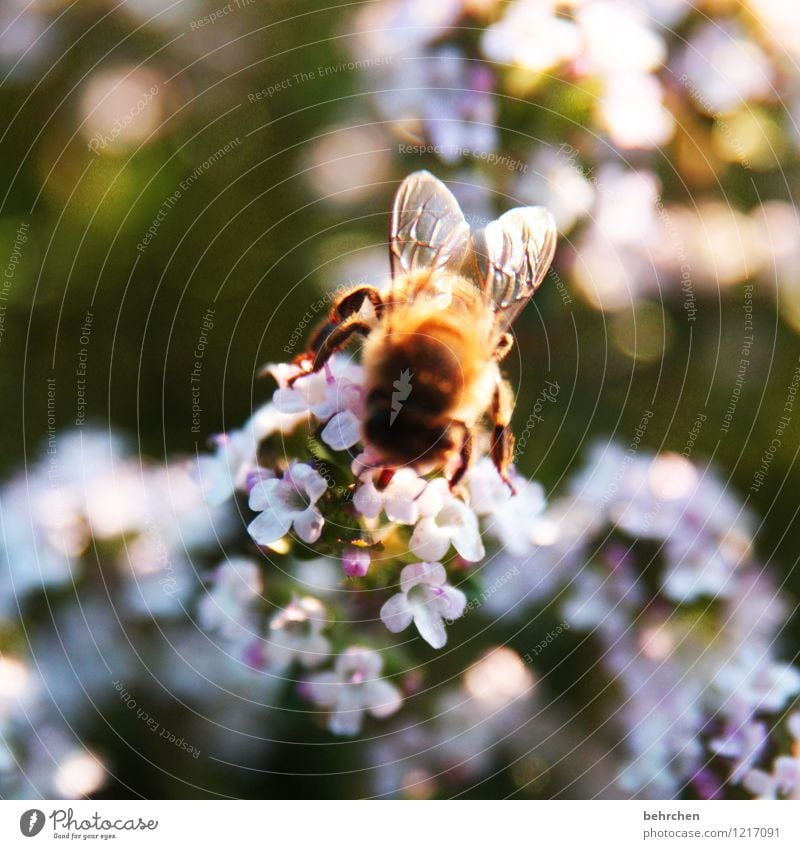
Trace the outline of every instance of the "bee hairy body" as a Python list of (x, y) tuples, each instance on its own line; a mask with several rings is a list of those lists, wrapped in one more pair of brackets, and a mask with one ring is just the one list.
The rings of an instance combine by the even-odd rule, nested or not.
[[(364, 438), (395, 465), (411, 465), (420, 462), (437, 464), (452, 451), (465, 428), (472, 428), (487, 406), (498, 372), (492, 353), (484, 309), (473, 284), (458, 275), (427, 270), (396, 280), (392, 305), (368, 336), (363, 350), (366, 390)], [(406, 374), (405, 384), (399, 379)]]
[(386, 293), (366, 284), (349, 290), (334, 305), (328, 319), (312, 337), (309, 350), (296, 360), (302, 369), (292, 380), (321, 369), (332, 355), (357, 335), (365, 337), (362, 358), (365, 374), (363, 441), (387, 467), (414, 466), (422, 470), (446, 466), (454, 456), (459, 461), (447, 478), (454, 488), (468, 469), (472, 457), (474, 436), (481, 433), (480, 419), (488, 418), (489, 453), (502, 479), (511, 487), (508, 473), (513, 457), (513, 436), (509, 423), (515, 400), (510, 386), (501, 374), (499, 364), (512, 347), (511, 322), (540, 285), (554, 254), (557, 233), (552, 215), (541, 207), (514, 208), (473, 235), (453, 194), (430, 173), (423, 171), (407, 176), (395, 194), (390, 229), (391, 285)]

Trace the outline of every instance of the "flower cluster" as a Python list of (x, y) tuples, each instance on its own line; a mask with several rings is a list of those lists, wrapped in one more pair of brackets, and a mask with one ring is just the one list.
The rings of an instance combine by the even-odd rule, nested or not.
[[(339, 563), (341, 580), (351, 590), (338, 600), (352, 623), (363, 621), (360, 629), (336, 626), (339, 655), (318, 648), (300, 662), (306, 668), (331, 660), (333, 669), (302, 680), (299, 692), (326, 712), (331, 731), (355, 734), (365, 713), (382, 718), (398, 708), (402, 695), (391, 683), (379, 677), (381, 656), (363, 646), (365, 631), (382, 641), (411, 627), (433, 648), (442, 649), (447, 643), (447, 625), (463, 615), (468, 601), (464, 589), (470, 570), (493, 550), (504, 548), (524, 556), (533, 546), (531, 531), (544, 507), (542, 488), (515, 475), (513, 495), (488, 458), (479, 459), (467, 473), (462, 489), (453, 492), (442, 473), (422, 475), (410, 468), (383, 470), (361, 438), (363, 392), (361, 368), (339, 353), (319, 373), (303, 374), (299, 366), (272, 365), (266, 370), (278, 384), (272, 397), (241, 430), (217, 438), (215, 455), (198, 458), (194, 475), (210, 500), (219, 505), (239, 492), (256, 516), (247, 524), (251, 539), (270, 560), (303, 558), (314, 552)], [(263, 588), (253, 563), (230, 562), (218, 568), (200, 608), (200, 622), (225, 636), (228, 648), (258, 668), (274, 674), (285, 674), (289, 663), (276, 663), (275, 655), (288, 659), (284, 630), (309, 620), (308, 606), (321, 603), (315, 599), (296, 600), (260, 630), (252, 621), (253, 610), (264, 612)], [(368, 625), (367, 615), (377, 597), (382, 599), (375, 618), (383, 633)], [(298, 654), (312, 651), (301, 642), (296, 644)], [(309, 638), (324, 640), (318, 628)]]
[[(627, 793), (665, 799), (690, 790), (702, 796), (719, 796), (726, 785), (756, 786), (762, 771), (751, 769), (768, 750), (769, 727), (800, 692), (800, 670), (779, 659), (776, 639), (789, 611), (753, 554), (753, 519), (709, 469), (702, 469), (676, 454), (649, 455), (611, 443), (597, 446), (586, 470), (573, 480), (568, 495), (553, 502), (544, 514), (536, 560), (538, 577), (530, 577), (523, 595), (518, 581), (512, 587), (514, 598), (502, 590), (487, 601), (488, 613), (518, 618), (557, 590), (564, 619), (577, 629), (589, 632), (600, 648), (597, 665), (619, 696), (608, 722), (617, 726), (627, 758), (619, 773), (619, 786)], [(503, 558), (486, 570), (487, 583), (508, 565)]]

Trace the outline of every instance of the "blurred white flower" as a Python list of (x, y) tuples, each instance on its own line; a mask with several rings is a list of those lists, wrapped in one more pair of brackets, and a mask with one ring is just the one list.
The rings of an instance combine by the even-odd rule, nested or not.
[(330, 643), (322, 633), (328, 623), (328, 616), (324, 605), (315, 598), (308, 596), (293, 598), (287, 607), (275, 615), (270, 621), (268, 633), (263, 645), (265, 666), (272, 671), (284, 671), (296, 660), (303, 668), (314, 668), (324, 662), (330, 655)]
[(641, 73), (631, 73), (626, 71), (614, 73), (606, 79), (599, 109), (601, 119), (613, 143), (623, 149), (641, 148), (645, 149), (662, 147), (671, 139), (676, 124), (671, 113), (663, 104), (663, 89), (658, 79), (653, 75)]
[(402, 696), (396, 687), (388, 681), (380, 677), (383, 661), (379, 653), (360, 646), (351, 646), (336, 658), (333, 671), (322, 672), (302, 683), (301, 688), (303, 695), (320, 707), (331, 710), (328, 726), (333, 733), (348, 736), (358, 733), (362, 725), (364, 714), (368, 713), (377, 718), (385, 718), (396, 712), (402, 704)]
[(545, 508), (545, 499), (543, 490), (539, 484), (524, 479), (515, 473), (511, 478), (516, 491), (513, 495), (508, 486), (501, 478), (490, 458), (484, 456), (467, 472), (466, 479), (470, 495), (470, 505), (482, 521), (485, 532), (499, 541), (503, 549), (510, 554), (520, 556), (530, 552), (533, 546), (532, 533), (535, 527), (537, 518)]
[(516, 0), (507, 6), (504, 16), (497, 22), (489, 26), (482, 35), (481, 46), (484, 55), (494, 62), (506, 65), (514, 64), (531, 71), (543, 72), (574, 59), (579, 55), (582, 45), (580, 29), (577, 24), (557, 15), (557, 0)]
[(315, 505), (328, 487), (326, 480), (309, 465), (293, 461), (280, 479), (274, 478), (259, 481), (250, 492), (249, 505), (251, 509), (261, 513), (248, 526), (249, 533), (259, 545), (268, 545), (277, 541), (293, 528), (302, 542), (311, 543), (318, 541), (325, 520)]
[(523, 203), (534, 205), (543, 204), (553, 215), (560, 233), (567, 234), (576, 223), (587, 215), (594, 201), (594, 186), (579, 165), (577, 152), (566, 144), (559, 147), (540, 147), (531, 159), (527, 170), (517, 183), (516, 194)]
[(687, 86), (698, 108), (711, 116), (742, 107), (745, 103), (770, 98), (773, 94), (773, 70), (769, 59), (758, 45), (751, 40), (739, 24), (732, 22), (709, 21), (700, 25), (692, 34), (684, 52), (682, 63), (683, 71), (688, 79)]
[(434, 648), (442, 648), (447, 642), (445, 621), (460, 618), (466, 606), (466, 597), (462, 592), (448, 584), (446, 572), (441, 563), (414, 563), (404, 567), (400, 576), (401, 592), (391, 597), (381, 608), (381, 619), (389, 631), (396, 633), (404, 630), (413, 622), (423, 639)]
[(251, 561), (241, 558), (233, 558), (222, 563), (217, 567), (212, 577), (209, 588), (201, 597), (198, 603), (197, 616), (199, 627), (212, 631), (218, 631), (226, 637), (233, 639), (241, 638), (251, 632), (255, 626), (254, 617), (254, 606), (262, 599), (263, 583), (259, 567)]

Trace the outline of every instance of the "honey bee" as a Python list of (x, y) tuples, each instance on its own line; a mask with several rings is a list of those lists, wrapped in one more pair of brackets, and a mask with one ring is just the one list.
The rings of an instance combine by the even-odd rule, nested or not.
[(321, 369), (332, 354), (345, 346), (356, 334), (365, 337), (362, 355), (365, 378), (365, 412), (361, 436), (388, 468), (409, 466), (424, 470), (447, 467), (451, 487), (455, 487), (468, 469), (477, 433), (488, 431), (491, 459), (507, 484), (514, 440), (509, 425), (514, 403), (512, 391), (499, 366), (513, 345), (510, 325), (540, 285), (553, 257), (557, 236), (553, 216), (543, 207), (514, 208), (473, 235), (455, 198), (442, 182), (425, 170), (408, 175), (395, 194), (390, 229), (391, 286), (383, 293), (370, 286), (360, 286), (344, 294), (334, 305), (326, 322), (313, 333), (308, 351), (297, 359), (305, 374)]

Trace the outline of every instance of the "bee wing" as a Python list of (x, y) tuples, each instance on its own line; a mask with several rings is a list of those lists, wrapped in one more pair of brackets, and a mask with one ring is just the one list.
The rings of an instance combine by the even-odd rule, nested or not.
[(443, 183), (427, 171), (422, 170), (409, 175), (403, 182), (395, 195), (390, 228), (390, 251), (392, 276), (420, 268), (441, 268), (448, 265), (459, 267), (468, 251), (470, 230), (456, 199)]
[(478, 271), (478, 282), (489, 305), (496, 313), (495, 325), (498, 332), (505, 331), (540, 285), (552, 261), (557, 241), (557, 229), (551, 213), (543, 207), (525, 207), (510, 210), (473, 236), (473, 249)]

